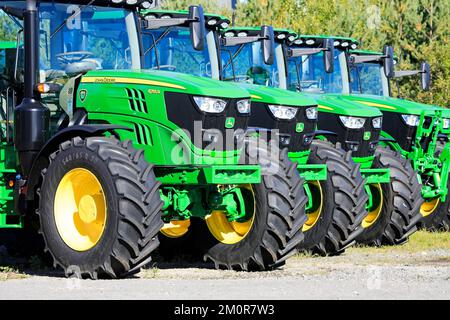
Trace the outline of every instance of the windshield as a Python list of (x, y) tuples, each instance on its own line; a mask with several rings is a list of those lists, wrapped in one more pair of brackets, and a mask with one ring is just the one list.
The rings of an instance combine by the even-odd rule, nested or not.
[(288, 88), (293, 91), (302, 91), (312, 93), (348, 93), (349, 91), (348, 85), (347, 66), (346, 56), (345, 52), (339, 50), (335, 50), (334, 61), (334, 71), (328, 74), (325, 70), (324, 61), (322, 52), (312, 55), (307, 55), (288, 59)]
[[(210, 56), (207, 45), (202, 51), (196, 51), (193, 47), (190, 35), (190, 31), (189, 27), (178, 26), (174, 27), (161, 28), (156, 30), (147, 30), (143, 31), (143, 40), (145, 55), (145, 67), (148, 69), (157, 69), (169, 71), (174, 71), (187, 74), (205, 77), (211, 77), (211, 69)], [(210, 33), (206, 38), (210, 39)]]
[(140, 65), (140, 56), (137, 30), (133, 13), (120, 9), (91, 6), (80, 7), (69, 4), (41, 4), (39, 9), (40, 17), (40, 70), (41, 80), (45, 74), (46, 81), (67, 76), (71, 76), (92, 70), (107, 69), (138, 69)]
[[(264, 62), (261, 40), (256, 42), (233, 46), (221, 46), (222, 76), (223, 80), (228, 81), (245, 82), (253, 84), (275, 87), (280, 87), (279, 79), (278, 62), (277, 55), (276, 54), (273, 65), (266, 65)], [(281, 45), (277, 44), (275, 50), (275, 51), (279, 51)]]
[(383, 68), (381, 64), (377, 63), (360, 63), (352, 66), (350, 74), (351, 80), (351, 87), (352, 93), (359, 94), (366, 94), (382, 96), (385, 95), (389, 95), (387, 85), (383, 76)]

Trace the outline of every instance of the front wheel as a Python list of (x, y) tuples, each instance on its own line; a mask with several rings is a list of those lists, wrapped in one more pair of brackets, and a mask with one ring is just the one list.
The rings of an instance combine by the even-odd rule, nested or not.
[(63, 268), (67, 276), (89, 277), (108, 276), (113, 278), (122, 277), (137, 271), (151, 260), (151, 254), (159, 243), (157, 235), (162, 225), (161, 210), (162, 204), (159, 193), (159, 185), (154, 176), (152, 166), (147, 164), (142, 153), (134, 150), (129, 142), (123, 143), (113, 138), (99, 137), (92, 137), (87, 139), (75, 138), (61, 144), (58, 150), (50, 156), (50, 164), (43, 172), (43, 180), (40, 192), (40, 204), (37, 213), (40, 219), (41, 233), (45, 241), (46, 249), (54, 259), (54, 264)]
[(305, 239), (298, 249), (321, 255), (336, 255), (341, 253), (350, 245), (354, 243), (354, 239), (360, 231), (361, 220), (366, 216), (365, 204), (368, 198), (364, 188), (364, 180), (360, 172), (360, 166), (353, 161), (349, 152), (345, 152), (339, 145), (334, 145), (328, 142), (318, 140), (313, 142), (308, 162), (312, 164), (327, 164), (327, 179), (323, 181), (308, 181), (305, 187), (308, 191), (307, 193), (310, 197), (310, 208), (307, 212), (308, 219), (303, 228)]
[(399, 153), (384, 147), (378, 147), (375, 154), (374, 167), (390, 168), (391, 182), (372, 186), (372, 192), (376, 194), (373, 198), (378, 199), (370, 210), (369, 214), (363, 223), (364, 231), (357, 239), (358, 243), (377, 246), (401, 244), (407, 241), (409, 236), (417, 230), (417, 224), (421, 218), (420, 209), (423, 202), (421, 194), (421, 186), (418, 181), (417, 174), (413, 169), (409, 160), (405, 158)]
[[(280, 160), (269, 162), (263, 151), (259, 151), (260, 158), (265, 158), (262, 165), (262, 180), (260, 184), (244, 185), (239, 186), (246, 212), (246, 218), (241, 221), (228, 221), (224, 212), (214, 211), (205, 218), (206, 222), (203, 227), (195, 231), (197, 237), (196, 242), (204, 256), (205, 261), (210, 260), (215, 264), (216, 268), (222, 268), (238, 270), (270, 270), (283, 265), (287, 258), (296, 253), (298, 244), (303, 240), (302, 226), (306, 220), (305, 209), (306, 198), (303, 188), (303, 179), (299, 176), (296, 164), (289, 160), (286, 150), (282, 152)], [(274, 172), (267, 172), (264, 167), (266, 163), (275, 164), (280, 168)]]

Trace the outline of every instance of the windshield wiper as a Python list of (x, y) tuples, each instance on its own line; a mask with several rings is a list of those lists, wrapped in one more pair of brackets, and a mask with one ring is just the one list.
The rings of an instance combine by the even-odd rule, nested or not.
[(68, 19), (73, 19), (77, 17), (88, 7), (93, 5), (96, 0), (91, 0), (89, 3), (81, 7), (80, 10), (77, 11), (72, 15), (64, 20), (55, 30), (50, 36), (50, 39), (52, 39), (64, 26), (70, 20)]
[(223, 67), (224, 71), (232, 62), (234, 65), (234, 61), (238, 55), (242, 52), (243, 49), (245, 44), (241, 44), (234, 54), (230, 57), (230, 59)]
[[(169, 27), (165, 29), (165, 30), (156, 40), (153, 40), (153, 44), (144, 52), (144, 56), (146, 55), (157, 46), (157, 44), (165, 38), (170, 32), (173, 27)], [(153, 38), (154, 39), (154, 37), (152, 33), (148, 33), (144, 32), (144, 34), (151, 35)], [(155, 52), (157, 51), (156, 49)]]

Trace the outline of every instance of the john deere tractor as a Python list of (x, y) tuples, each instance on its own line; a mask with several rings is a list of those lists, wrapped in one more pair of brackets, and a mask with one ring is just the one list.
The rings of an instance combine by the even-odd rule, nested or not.
[(154, 27), (143, 29), (148, 34), (143, 46), (148, 48), (146, 60), (151, 68), (170, 69), (229, 82), (236, 82), (251, 94), (250, 136), (264, 134), (278, 137), (280, 147), (289, 149), (289, 158), (298, 164), (298, 170), (306, 181), (304, 187), (309, 199), (306, 208), (308, 219), (303, 227), (305, 239), (301, 247), (320, 254), (338, 254), (354, 242), (354, 231), (367, 213), (365, 206), (367, 196), (364, 190), (364, 182), (359, 169), (350, 156), (339, 147), (324, 141), (314, 141), (314, 136), (322, 133), (316, 130), (317, 122), (317, 110), (315, 102), (301, 94), (291, 92), (277, 88), (280, 57), (276, 54), (273, 29), (269, 27), (228, 30), (229, 20), (221, 16), (208, 14), (205, 18), (206, 38), (206, 46), (202, 53), (193, 53), (188, 43), (190, 35), (186, 26), (179, 26), (170, 28), (168, 24), (162, 25), (164, 21), (171, 19), (182, 19), (189, 13), (185, 11), (152, 11), (142, 11), (142, 15), (149, 25)]
[[(391, 245), (405, 242), (412, 233), (417, 230), (416, 225), (420, 217), (420, 206), (422, 202), (420, 196), (420, 185), (413, 168), (400, 154), (378, 145), (386, 139), (382, 133), (382, 122), (380, 117), (366, 117), (370, 111), (363, 106), (370, 106), (348, 98), (351, 91), (349, 76), (349, 50), (356, 48), (358, 44), (356, 40), (350, 38), (314, 36), (303, 35), (296, 38), (287, 36), (286, 47), (288, 88), (292, 90), (300, 90), (320, 95), (319, 105), (324, 105), (321, 109), (323, 122), (319, 122), (319, 127), (338, 133), (338, 135), (328, 139), (342, 141), (345, 149), (351, 151), (356, 160), (367, 168), (379, 168), (390, 169), (390, 183), (383, 183), (377, 182), (367, 189), (371, 199), (368, 204), (370, 213), (362, 224), (364, 231), (357, 237), (357, 241), (361, 243), (377, 245), (387, 244)], [(341, 115), (342, 110), (351, 110), (344, 104), (351, 101), (354, 107), (348, 118)], [(325, 104), (330, 98), (334, 99), (334, 106)], [(341, 107), (335, 111), (336, 105)]]
[(450, 131), (450, 112), (446, 109), (391, 97), (392, 93), (390, 80), (408, 76), (421, 75), (421, 90), (428, 90), (430, 83), (430, 69), (428, 63), (422, 63), (420, 70), (394, 71), (387, 75), (384, 71), (384, 65), (388, 64), (393, 65), (392, 49), (386, 48), (384, 53), (359, 50), (352, 50), (350, 56), (350, 67), (352, 98), (367, 104), (380, 108), (385, 116), (386, 120), (383, 127), (383, 134), (387, 139), (384, 143), (390, 148), (399, 152), (406, 158), (410, 159), (413, 166), (419, 173), (418, 177), (422, 185), (422, 195), (425, 200), (420, 210), (423, 217), (420, 224), (431, 230), (450, 230), (450, 209), (448, 197), (449, 146), (447, 144)]
[[(0, 7), (19, 27), (15, 64), (10, 68), (0, 91), (3, 95), (2, 170), (0, 228), (19, 227), (26, 217), (37, 213), (46, 249), (67, 274), (95, 278), (99, 276), (120, 277), (136, 272), (149, 261), (159, 242), (157, 236), (160, 231), (170, 236), (177, 237), (188, 231), (191, 219), (199, 218), (205, 221), (212, 238), (207, 254), (219, 266), (230, 268), (264, 270), (281, 265), (295, 250), (302, 238), (301, 226), (305, 220), (305, 194), (295, 165), (286, 155), (264, 151), (253, 153), (243, 144), (249, 116), (249, 93), (235, 85), (189, 75), (155, 70), (142, 71), (138, 10), (152, 7), (152, 1), (28, 1), (1, 1)], [(202, 32), (204, 24), (201, 8), (193, 7), (184, 19), (191, 31), (193, 48), (200, 51), (204, 46)]]

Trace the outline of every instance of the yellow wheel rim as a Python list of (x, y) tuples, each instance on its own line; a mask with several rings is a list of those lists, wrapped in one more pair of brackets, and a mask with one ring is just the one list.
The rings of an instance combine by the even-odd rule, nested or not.
[(99, 241), (104, 232), (107, 218), (107, 205), (103, 189), (97, 177), (89, 170), (82, 168), (78, 168), (70, 171), (64, 175), (57, 188), (54, 201), (54, 216), (57, 229), (59, 234), (66, 245), (74, 250), (82, 252), (87, 251), (94, 247)]
[(323, 191), (321, 185), (319, 181), (308, 181), (307, 183), (314, 201), (313, 208), (312, 212), (307, 212), (307, 217), (308, 219), (303, 226), (303, 232), (307, 231), (314, 227), (314, 226), (318, 221), (321, 215), (323, 208)]
[(381, 214), (383, 207), (383, 193), (381, 187), (382, 186), (378, 183), (379, 184), (370, 184), (369, 186), (372, 196), (372, 198), (375, 203), (372, 207), (368, 213), (368, 215), (363, 219), (362, 224), (363, 228), (368, 228), (374, 224), (378, 219)]
[(210, 232), (216, 239), (222, 243), (227, 244), (234, 244), (238, 243), (244, 239), (250, 232), (254, 222), (254, 218), (256, 214), (256, 206), (254, 193), (251, 185), (246, 185), (240, 188), (251, 191), (253, 198), (252, 208), (247, 209), (252, 210), (252, 214), (250, 219), (244, 222), (232, 222), (228, 221), (225, 213), (221, 211), (214, 211), (209, 215), (205, 219), (207, 225)]
[(420, 212), (423, 217), (425, 217), (430, 215), (434, 213), (438, 207), (440, 203), (440, 198), (435, 198), (430, 201), (426, 201), (421, 205)]
[(190, 226), (190, 220), (174, 220), (164, 224), (164, 225), (160, 231), (164, 236), (171, 238), (179, 238), (183, 236), (187, 233)]

